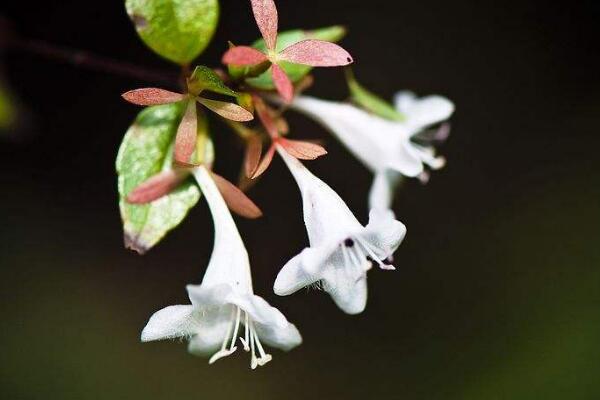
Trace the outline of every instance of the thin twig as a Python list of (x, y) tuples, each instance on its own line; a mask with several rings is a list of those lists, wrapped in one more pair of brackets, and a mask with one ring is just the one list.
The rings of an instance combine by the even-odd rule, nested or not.
[(169, 72), (163, 72), (142, 68), (136, 65), (107, 58), (96, 55), (89, 52), (51, 44), (40, 40), (20, 39), (17, 38), (9, 41), (8, 46), (12, 49), (68, 63), (77, 67), (81, 67), (100, 72), (118, 75), (131, 78), (138, 80), (171, 86), (176, 85), (178, 80), (176, 74)]

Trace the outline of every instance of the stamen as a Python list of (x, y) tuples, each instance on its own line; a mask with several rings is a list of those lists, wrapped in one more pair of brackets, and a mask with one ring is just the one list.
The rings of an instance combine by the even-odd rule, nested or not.
[(396, 268), (392, 265), (387, 265), (382, 262), (373, 251), (368, 244), (364, 244), (362, 240), (358, 240), (358, 244), (366, 251), (371, 258), (371, 261), (376, 262), (379, 266), (381, 269), (388, 270), (395, 270)]
[(251, 369), (256, 369), (258, 365), (258, 361), (255, 352), (254, 333), (254, 329), (250, 327), (250, 335), (251, 355)]
[(230, 350), (234, 349), (235, 341), (236, 343), (238, 333), (241, 315), (241, 311), (239, 307), (236, 307), (237, 309), (235, 324), (235, 326), (232, 337), (230, 348)]
[[(209, 364), (212, 364), (218, 360), (222, 358), (230, 355), (234, 353), (238, 348), (234, 346), (235, 340), (235, 336), (233, 337), (231, 349), (227, 349), (227, 345), (231, 336), (232, 332), (234, 329), (234, 324), (236, 324), (236, 320), (234, 318), (236, 311), (234, 307), (232, 310), (232, 314), (231, 318), (232, 322), (229, 326), (227, 332), (225, 336), (220, 350), (213, 355), (209, 360)], [(237, 325), (235, 328), (237, 329)]]
[(268, 354), (266, 354), (257, 334), (254, 328), (254, 325), (252, 325), (252, 328), (254, 340), (260, 356), (260, 358), (258, 358), (257, 362), (259, 366), (263, 366), (272, 360), (272, 356)]
[(245, 337), (240, 339), (244, 346), (244, 351), (248, 352), (250, 350), (249, 343), (249, 317), (247, 312), (243, 312), (245, 313), (245, 323), (244, 321), (245, 329)]

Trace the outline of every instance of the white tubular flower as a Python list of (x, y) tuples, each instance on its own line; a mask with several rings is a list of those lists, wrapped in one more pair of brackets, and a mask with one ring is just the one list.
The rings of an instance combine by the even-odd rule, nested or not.
[(277, 150), (284, 160), (296, 180), (302, 194), (304, 215), (310, 246), (289, 261), (278, 274), (274, 286), (275, 293), (282, 296), (291, 294), (304, 287), (317, 284), (330, 294), (337, 305), (347, 314), (359, 314), (365, 309), (367, 298), (366, 274), (374, 262), (384, 269), (391, 270), (395, 269), (391, 264), (391, 257), (402, 241), (406, 232), (405, 226), (400, 222), (395, 220), (392, 213), (386, 210), (371, 210), (369, 224), (364, 228), (358, 221), (342, 199), (326, 184), (314, 175), (298, 160), (287, 153), (281, 146), (277, 145)]
[(208, 202), (214, 221), (215, 236), (213, 252), (201, 285), (188, 285), (187, 290), (192, 304), (172, 306), (159, 311), (152, 316), (143, 331), (141, 337), (142, 342), (178, 338), (189, 338), (189, 352), (198, 355), (212, 355), (209, 364), (235, 352), (237, 348), (236, 343), (239, 336), (245, 350), (251, 352), (251, 369), (264, 365), (273, 358), (266, 353), (262, 343), (285, 350), (290, 350), (301, 343), (302, 339), (296, 327), (288, 321), (280, 311), (272, 307), (263, 299), (253, 293), (252, 282), (248, 255), (233, 219), (208, 170), (203, 167), (195, 169), (194, 174)]
[(370, 197), (371, 208), (390, 209), (394, 189), (402, 176), (426, 178), (425, 166), (435, 170), (445, 166), (445, 158), (437, 157), (433, 143), (446, 138), (449, 132), (447, 125), (434, 133), (424, 131), (428, 127), (447, 120), (454, 111), (454, 104), (449, 100), (440, 96), (430, 96), (419, 99), (411, 92), (399, 92), (395, 98), (395, 108), (406, 117), (404, 121), (392, 121), (379, 117), (350, 104), (320, 100), (312, 97), (300, 96), (293, 101), (292, 107), (314, 118), (327, 128), (364, 164), (376, 174)]

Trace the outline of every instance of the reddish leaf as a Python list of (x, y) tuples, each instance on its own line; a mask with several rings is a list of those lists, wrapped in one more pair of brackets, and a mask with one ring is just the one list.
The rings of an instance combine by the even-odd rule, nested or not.
[(257, 169), (252, 177), (252, 179), (256, 179), (266, 171), (270, 165), (273, 159), (275, 152), (276, 148), (275, 145), (272, 145), (267, 152), (263, 158)]
[(344, 66), (352, 63), (353, 59), (348, 52), (338, 45), (333, 43), (319, 40), (309, 39), (293, 44), (282, 51), (279, 55), (279, 59), (298, 64), (314, 66), (315, 67), (325, 67)]
[(231, 103), (213, 100), (202, 98), (197, 98), (197, 101), (212, 111), (225, 118), (233, 121), (244, 122), (249, 121), (254, 119), (253, 115), (248, 111), (242, 107), (238, 105)]
[(144, 182), (134, 189), (127, 197), (127, 202), (131, 204), (146, 204), (154, 201), (168, 194), (180, 184), (187, 174), (180, 171), (169, 170), (155, 175)]
[(182, 94), (169, 91), (157, 88), (143, 88), (126, 92), (121, 96), (128, 102), (138, 105), (147, 106), (168, 104), (180, 101), (186, 98), (186, 96)]
[(273, 0), (251, 0), (254, 16), (260, 31), (265, 41), (266, 46), (270, 50), (275, 50), (277, 40), (278, 20), (278, 13), (275, 4)]
[(244, 46), (231, 47), (223, 56), (222, 59), (222, 63), (228, 65), (245, 66), (252, 65), (256, 65), (264, 62), (268, 60), (267, 56), (261, 52), (253, 48)]
[(280, 116), (275, 119), (275, 121), (277, 128), (278, 132), (279, 132), (284, 135), (289, 133), (289, 125), (287, 122), (287, 120)]
[(272, 139), (279, 137), (279, 133), (278, 128), (276, 123), (271, 116), (271, 114), (268, 107), (260, 97), (254, 95), (254, 102), (257, 114), (261, 122), (265, 128)]
[(261, 157), (262, 149), (262, 141), (259, 135), (254, 135), (249, 138), (246, 149), (245, 160), (244, 164), (245, 172), (247, 177), (252, 177), (259, 165)]
[(178, 128), (177, 135), (176, 134), (174, 154), (175, 161), (183, 165), (188, 165), (190, 157), (194, 152), (196, 146), (197, 136), (197, 126), (198, 126), (196, 105), (195, 101), (189, 101), (187, 107), (185, 114)]
[(272, 67), (272, 77), (276, 88), (284, 102), (288, 104), (292, 102), (294, 94), (294, 89), (291, 81), (280, 66), (273, 64)]
[(237, 214), (246, 218), (255, 219), (260, 217), (263, 215), (260, 209), (238, 188), (233, 184), (222, 177), (213, 173), (212, 175), (215, 182), (225, 201), (230, 209)]
[(292, 140), (281, 138), (277, 141), (289, 154), (299, 159), (306, 160), (313, 160), (327, 154), (327, 151), (321, 146), (317, 144), (309, 142), (303, 141)]

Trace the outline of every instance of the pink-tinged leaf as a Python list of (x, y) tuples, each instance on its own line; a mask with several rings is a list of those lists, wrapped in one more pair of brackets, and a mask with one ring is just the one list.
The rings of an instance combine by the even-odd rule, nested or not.
[(169, 91), (157, 88), (143, 88), (125, 92), (122, 96), (125, 100), (136, 105), (147, 106), (160, 105), (174, 103), (182, 100), (186, 98), (186, 96), (182, 94)]
[(315, 143), (303, 141), (292, 140), (281, 138), (277, 142), (292, 156), (302, 160), (313, 160), (327, 154), (327, 151), (321, 146)]
[(187, 175), (187, 174), (181, 171), (169, 170), (155, 175), (144, 182), (134, 189), (127, 197), (127, 202), (131, 204), (146, 204), (154, 201), (168, 194), (180, 184)]
[(276, 123), (273, 119), (269, 111), (268, 107), (260, 97), (254, 95), (254, 102), (256, 111), (259, 118), (262, 124), (272, 139), (279, 137), (279, 133), (278, 128)]
[(260, 217), (263, 215), (261, 211), (252, 200), (251, 200), (238, 188), (233, 184), (222, 177), (213, 173), (212, 175), (215, 182), (225, 201), (230, 209), (237, 214), (246, 218), (255, 219)]
[(282, 68), (276, 64), (272, 64), (272, 78), (276, 88), (280, 95), (282, 99), (285, 103), (290, 104), (293, 100), (294, 94), (294, 90), (293, 85), (291, 81)]
[(273, 144), (266, 153), (258, 167), (254, 173), (254, 174), (251, 179), (255, 179), (262, 175), (268, 168), (270, 165), (273, 159), (275, 152), (276, 148)]
[(253, 120), (254, 116), (248, 111), (242, 107), (236, 104), (202, 98), (197, 98), (198, 102), (200, 103), (212, 111), (225, 118), (234, 121), (241, 122), (245, 122)]
[(196, 105), (195, 101), (189, 101), (183, 118), (178, 128), (178, 129), (175, 141), (174, 155), (175, 161), (183, 165), (189, 165), (190, 158), (195, 151), (197, 139), (197, 129), (198, 125)]
[(223, 56), (222, 59), (222, 63), (226, 65), (245, 66), (256, 65), (264, 62), (268, 60), (267, 56), (261, 52), (253, 48), (245, 46), (238, 46), (230, 48)]
[(253, 176), (259, 165), (261, 159), (262, 147), (262, 141), (259, 135), (255, 135), (250, 137), (247, 144), (244, 165), (246, 176), (250, 178)]
[(251, 0), (254, 16), (260, 31), (265, 41), (266, 46), (270, 50), (275, 50), (277, 40), (278, 22), (278, 13), (275, 4), (273, 0)]
[(282, 51), (279, 55), (279, 59), (298, 64), (307, 65), (315, 67), (330, 67), (350, 65), (354, 60), (347, 51), (338, 45), (333, 43), (319, 40), (309, 39), (293, 44)]

